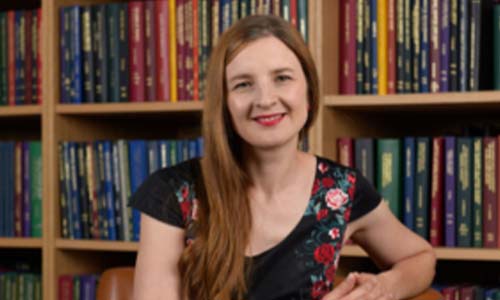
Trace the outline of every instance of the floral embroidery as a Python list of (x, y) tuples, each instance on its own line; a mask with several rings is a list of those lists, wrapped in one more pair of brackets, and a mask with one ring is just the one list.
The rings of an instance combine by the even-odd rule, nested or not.
[(312, 299), (319, 300), (332, 289), (333, 281), (340, 256), (344, 232), (351, 213), (352, 200), (354, 196), (356, 179), (355, 172), (347, 168), (333, 167), (326, 161), (320, 161), (318, 164), (318, 170), (317, 177), (314, 183), (310, 202), (305, 216), (312, 216), (316, 221), (314, 229), (311, 232), (309, 239), (295, 251), (297, 257), (302, 263), (306, 267), (311, 271), (310, 279), (311, 287), (310, 295)]

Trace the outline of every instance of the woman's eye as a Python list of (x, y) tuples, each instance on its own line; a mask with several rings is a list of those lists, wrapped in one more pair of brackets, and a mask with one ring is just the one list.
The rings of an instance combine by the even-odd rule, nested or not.
[(278, 75), (276, 79), (277, 81), (282, 82), (286, 81), (291, 79), (291, 77), (287, 75)]
[(241, 82), (237, 84), (236, 84), (233, 89), (234, 89), (234, 90), (247, 88), (251, 86), (251, 83), (249, 82)]

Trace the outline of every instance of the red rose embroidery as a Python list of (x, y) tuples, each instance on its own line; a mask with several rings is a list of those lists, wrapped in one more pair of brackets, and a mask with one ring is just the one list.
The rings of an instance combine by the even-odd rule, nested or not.
[(354, 184), (356, 180), (355, 176), (353, 174), (349, 174), (348, 177), (348, 181), (352, 184)]
[(316, 216), (318, 221), (322, 220), (324, 218), (328, 215), (328, 210), (326, 209), (322, 209), (319, 211), (318, 212)]
[(335, 265), (332, 265), (326, 270), (325, 274), (326, 278), (329, 282), (334, 282), (335, 275), (336, 271), (336, 269)]
[(182, 201), (180, 204), (182, 215), (184, 220), (187, 220), (188, 215), (190, 214), (191, 208), (191, 202), (189, 201)]
[(352, 198), (354, 198), (355, 187), (353, 184), (348, 190), (349, 196)]
[(328, 166), (326, 164), (322, 163), (321, 162), (318, 166), (319, 171), (323, 174), (327, 171), (328, 171)]
[(334, 228), (329, 231), (330, 238), (331, 237), (333, 239), (337, 239), (340, 235), (340, 230), (338, 228)]
[(326, 265), (330, 264), (333, 260), (335, 249), (333, 246), (327, 243), (324, 243), (315, 249), (314, 254), (315, 261)]
[(328, 292), (328, 288), (326, 283), (325, 282), (321, 280), (314, 283), (312, 288), (311, 295), (313, 299), (318, 299), (322, 297)]
[(346, 193), (340, 189), (330, 189), (325, 196), (327, 205), (329, 207), (333, 210), (337, 210), (338, 209), (347, 202), (348, 197)]
[(325, 177), (327, 178), (323, 178), (322, 182), (324, 187), (327, 188), (331, 188), (333, 186), (334, 182), (335, 181), (331, 178)]
[(350, 219), (351, 213), (351, 209), (347, 209), (344, 214), (344, 219), (348, 222)]
[(311, 194), (314, 195), (317, 193), (320, 187), (320, 184), (319, 179), (316, 179), (314, 182), (312, 192)]
[(183, 186), (182, 188), (181, 195), (182, 193), (182, 198), (185, 199), (188, 197), (189, 191), (188, 187), (187, 186)]

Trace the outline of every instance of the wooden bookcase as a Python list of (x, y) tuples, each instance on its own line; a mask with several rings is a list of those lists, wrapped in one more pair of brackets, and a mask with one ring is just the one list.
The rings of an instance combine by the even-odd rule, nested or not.
[[(42, 272), (44, 300), (57, 299), (57, 279), (59, 275), (92, 272), (99, 273), (112, 266), (134, 264), (138, 243), (85, 240), (66, 240), (61, 238), (59, 211), (58, 160), (57, 146), (60, 141), (67, 140), (83, 141), (88, 140), (124, 138), (171, 138), (192, 137), (201, 133), (200, 126), (202, 102), (98, 104), (73, 105), (59, 104), (59, 8), (63, 6), (116, 2), (115, 0), (41, 0), (42, 16), (42, 27), (41, 50), (43, 69), (43, 106), (0, 107), (0, 139), (41, 139), (43, 152), (43, 239), (0, 238), (0, 257), (5, 253), (19, 257), (34, 257), (39, 259)], [(311, 151), (333, 159), (337, 158), (336, 139), (342, 136), (371, 136), (436, 135), (448, 131), (462, 122), (485, 120), (494, 121), (500, 110), (500, 91), (435, 94), (415, 94), (380, 96), (344, 96), (338, 94), (338, 62), (339, 2), (330, 0), (309, 0), (309, 42), (320, 73), (322, 95), (319, 118), (310, 135)], [(440, 248), (436, 250), (439, 259), (438, 279), (453, 277), (463, 281), (473, 274), (486, 274), (492, 280), (498, 280), (500, 261), (500, 249), (452, 249)], [(345, 246), (341, 263), (343, 269), (365, 267), (366, 255), (358, 246)], [(472, 267), (473, 271), (467, 274), (459, 271), (461, 266)], [(479, 277), (470, 277), (472, 282)]]

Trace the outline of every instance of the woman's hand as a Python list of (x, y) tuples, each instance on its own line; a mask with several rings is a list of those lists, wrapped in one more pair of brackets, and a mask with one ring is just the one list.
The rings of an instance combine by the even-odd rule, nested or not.
[(376, 275), (367, 273), (350, 273), (346, 279), (333, 289), (333, 291), (324, 296), (322, 300), (355, 300), (359, 299), (376, 300), (396, 300), (394, 296), (386, 287), (380, 277)]

